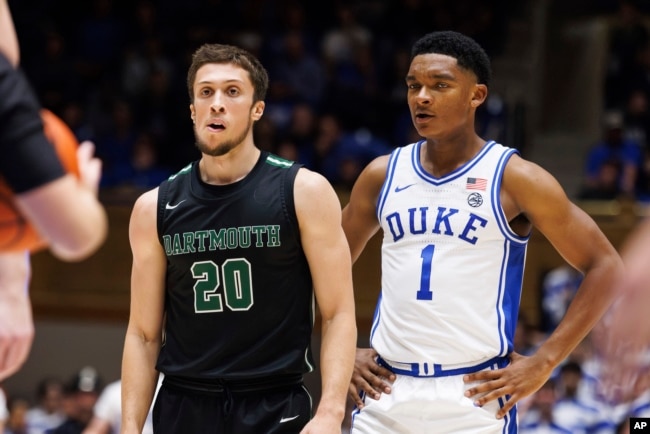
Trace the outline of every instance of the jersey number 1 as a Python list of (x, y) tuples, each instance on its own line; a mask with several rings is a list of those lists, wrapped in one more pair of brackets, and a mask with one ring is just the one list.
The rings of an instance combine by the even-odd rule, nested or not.
[(249, 310), (253, 304), (252, 276), (250, 264), (246, 259), (240, 258), (238, 259), (229, 259), (224, 262), (219, 273), (219, 266), (211, 261), (195, 262), (191, 268), (192, 275), (195, 280), (194, 289), (195, 313), (223, 312), (222, 294), (217, 292), (223, 279), (223, 294), (226, 306), (233, 311)]
[(421, 251), (422, 265), (421, 275), (420, 282), (420, 288), (417, 292), (417, 300), (432, 300), (433, 296), (430, 286), (431, 282), (432, 260), (435, 247), (434, 245), (428, 245)]

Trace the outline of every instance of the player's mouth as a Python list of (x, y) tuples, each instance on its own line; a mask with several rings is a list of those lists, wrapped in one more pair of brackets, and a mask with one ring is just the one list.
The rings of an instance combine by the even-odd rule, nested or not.
[(214, 120), (207, 124), (207, 127), (209, 131), (214, 132), (219, 132), (225, 130), (225, 125), (222, 121), (218, 120)]
[(424, 123), (435, 117), (433, 115), (428, 113), (422, 112), (416, 112), (414, 117), (416, 123)]

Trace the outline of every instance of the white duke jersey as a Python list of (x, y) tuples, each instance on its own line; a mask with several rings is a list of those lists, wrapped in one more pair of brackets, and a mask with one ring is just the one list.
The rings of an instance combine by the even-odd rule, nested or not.
[(500, 188), (504, 167), (515, 150), (491, 141), (487, 143), (474, 158), (444, 177), (436, 178), (423, 169), (419, 157), (423, 141), (393, 150), (390, 157), (386, 176), (377, 205), (377, 215), (383, 230), (381, 294), (376, 309), (371, 332), (371, 346), (390, 364), (433, 364), (451, 368), (478, 364), (511, 352), (519, 307), (528, 237), (517, 236), (510, 228), (500, 202)]

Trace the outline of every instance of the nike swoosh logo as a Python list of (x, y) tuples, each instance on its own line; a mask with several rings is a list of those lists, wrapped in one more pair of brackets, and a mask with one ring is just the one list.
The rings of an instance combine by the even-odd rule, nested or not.
[(181, 200), (181, 201), (174, 205), (170, 205), (169, 201), (168, 203), (167, 203), (165, 208), (169, 210), (177, 208), (180, 204), (184, 202), (186, 200)]
[(394, 192), (397, 193), (409, 188), (410, 187), (416, 184), (410, 184), (402, 187), (398, 186), (396, 186)]
[(283, 423), (297, 419), (300, 416), (298, 415), (291, 417), (284, 418), (286, 417), (284, 417), (280, 419), (280, 423)]

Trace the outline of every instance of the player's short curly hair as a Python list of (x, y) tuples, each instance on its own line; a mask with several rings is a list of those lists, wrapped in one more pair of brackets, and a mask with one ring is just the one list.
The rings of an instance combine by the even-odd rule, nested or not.
[(435, 31), (427, 34), (416, 41), (411, 50), (411, 60), (418, 55), (432, 53), (446, 55), (457, 59), (458, 66), (471, 71), (476, 75), (478, 83), (488, 85), (491, 78), (491, 72), (490, 59), (484, 50), (476, 41), (469, 37), (460, 33), (452, 31)]
[(197, 72), (200, 67), (206, 64), (214, 63), (227, 64), (233, 64), (241, 67), (248, 72), (254, 89), (254, 102), (261, 101), (265, 99), (269, 84), (269, 78), (266, 70), (258, 59), (249, 52), (241, 48), (235, 46), (222, 44), (204, 44), (195, 51), (192, 56), (192, 62), (189, 68), (187, 76), (187, 84), (190, 100), (193, 104), (194, 98), (193, 91), (193, 87)]

